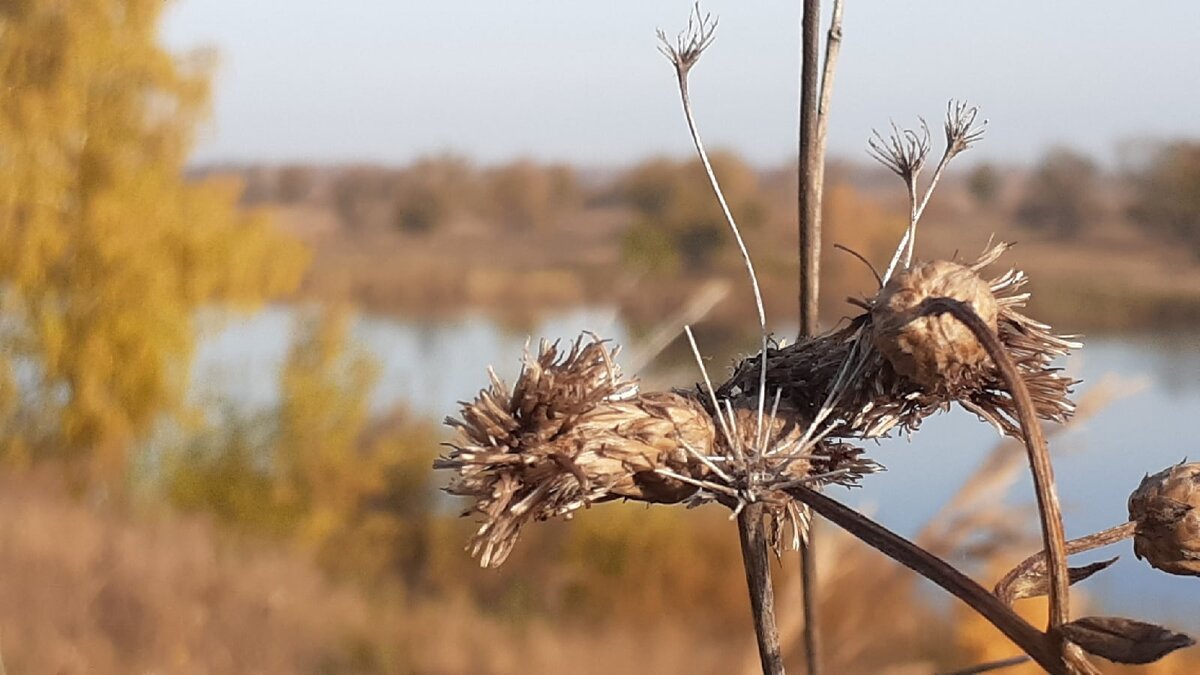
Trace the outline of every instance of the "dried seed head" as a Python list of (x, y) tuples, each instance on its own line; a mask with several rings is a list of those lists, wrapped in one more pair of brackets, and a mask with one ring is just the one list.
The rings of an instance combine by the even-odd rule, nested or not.
[(1134, 541), (1135, 554), (1140, 559), (1144, 558), (1155, 568), (1172, 574), (1200, 576), (1200, 508), (1200, 463), (1181, 463), (1143, 479), (1138, 487), (1131, 495), (1128, 502), (1129, 516), (1137, 525)]
[(569, 516), (576, 510), (598, 501), (622, 497), (654, 502), (679, 502), (696, 491), (695, 486), (657, 474), (658, 469), (702, 479), (708, 470), (695, 456), (711, 453), (715, 430), (706, 410), (697, 401), (673, 392), (638, 395), (635, 383), (622, 379), (611, 352), (600, 339), (586, 343), (580, 338), (564, 355), (555, 344), (543, 342), (536, 357), (528, 356), (518, 380), (510, 390), (497, 378), (471, 402), (462, 403), (461, 418), (447, 421), (460, 432), (449, 453), (436, 461), (434, 467), (455, 472), (447, 492), (473, 498), (471, 509), (482, 521), (471, 547), (484, 566), (497, 566), (506, 558), (526, 522)]
[(919, 264), (894, 276), (881, 291), (872, 304), (873, 343), (892, 365), (898, 374), (913, 380), (929, 391), (953, 390), (966, 380), (976, 378), (989, 361), (985, 351), (968, 328), (950, 315), (920, 316), (920, 304), (928, 298), (947, 297), (967, 303), (995, 331), (999, 307), (989, 284), (970, 268), (951, 261), (933, 261)]

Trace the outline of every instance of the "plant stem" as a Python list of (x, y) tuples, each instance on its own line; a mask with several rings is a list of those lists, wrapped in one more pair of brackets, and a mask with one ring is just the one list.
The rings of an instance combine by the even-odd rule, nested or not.
[[(1092, 534), (1065, 542), (1066, 554), (1073, 555), (1120, 542), (1133, 536), (1136, 529), (1136, 522), (1127, 522)], [(1045, 567), (1046, 553), (1044, 550), (1031, 555), (1013, 568), (996, 585), (993, 593), (1002, 600), (1011, 605), (1014, 600), (1013, 586), (1016, 580), (1035, 569)]]
[(1007, 385), (1016, 405), (1018, 419), (1029, 457), (1041, 523), (1044, 550), (1048, 552), (1049, 574), (1049, 618), (1047, 632), (1058, 645), (1060, 653), (1065, 646), (1060, 628), (1069, 621), (1069, 576), (1062, 515), (1054, 485), (1054, 476), (1044, 435), (1024, 380), (994, 331), (966, 304), (956, 300), (942, 297), (928, 299), (921, 304), (921, 315), (937, 315), (949, 313), (971, 330), (988, 353)]
[(802, 64), (800, 93), (799, 166), (799, 192), (800, 320), (800, 332), (803, 337), (816, 334), (818, 322), (818, 307), (820, 252), (821, 167), (823, 163), (819, 145), (818, 123), (819, 103), (818, 77), (820, 0), (804, 0), (801, 33)]
[[(774, 597), (767, 548), (762, 504), (748, 503), (738, 515), (738, 529), (758, 644), (764, 675), (783, 675), (784, 671), (774, 611)], [(758, 315), (763, 360), (756, 416), (758, 427), (754, 438), (759, 438), (762, 428), (765, 401), (767, 337), (764, 303), (754, 267), (741, 233), (723, 193), (695, 122), (688, 85), (689, 71), (711, 39), (715, 24), (707, 24), (707, 16), (702, 16), (696, 8), (696, 51), (687, 54), (667, 48), (676, 70), (677, 81), (686, 123), (698, 156), (742, 256), (751, 285)], [(735, 442), (727, 425), (722, 420), (722, 427), (733, 451), (743, 463), (750, 475), (755, 475), (760, 457), (756, 448), (750, 448), (749, 457), (740, 453), (741, 444)], [(705, 372), (705, 377), (718, 420), (722, 418), (720, 404), (712, 390), (711, 382)], [(690, 329), (685, 329), (699, 358)], [(734, 420), (731, 412), (729, 418), (730, 425)]]
[(742, 554), (748, 586), (761, 664), (764, 675), (784, 675), (784, 669), (775, 617), (773, 588), (770, 577), (765, 530), (762, 520), (764, 506), (760, 503), (746, 504), (737, 517)]
[(928, 579), (967, 604), (991, 623), (1052, 675), (1065, 675), (1068, 671), (1062, 652), (1048, 636), (1031, 625), (983, 587), (944, 561), (884, 527), (835, 500), (804, 486), (791, 486), (786, 489), (787, 493), (808, 506), (825, 518), (870, 546)]
[[(837, 58), (841, 41), (842, 0), (834, 0), (833, 14), (827, 38), (825, 60), (818, 93), (817, 68), (819, 41), (820, 0), (804, 0), (801, 34), (802, 59), (798, 169), (799, 180), (800, 304), (800, 333), (802, 338), (815, 335), (819, 324), (819, 292), (822, 201), (824, 177), (824, 157), (828, 126), (828, 117)], [(800, 558), (806, 664), (809, 675), (819, 675), (821, 671), (820, 625), (817, 598), (818, 581), (815, 566), (815, 527), (810, 527), (809, 536), (801, 539), (798, 553)]]

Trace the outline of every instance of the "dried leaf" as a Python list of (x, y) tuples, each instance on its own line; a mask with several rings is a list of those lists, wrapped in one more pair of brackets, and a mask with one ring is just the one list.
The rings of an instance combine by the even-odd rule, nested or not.
[[(1045, 564), (1043, 560), (1037, 560), (1035, 564), (1029, 566), (1009, 581), (996, 589), (996, 595), (1009, 604), (1016, 600), (1048, 595), (1049, 581)], [(1078, 567), (1068, 567), (1070, 585), (1076, 584), (1109, 567), (1117, 561), (1120, 557), (1115, 557)]]
[(1157, 625), (1119, 617), (1085, 617), (1064, 625), (1062, 630), (1065, 637), (1090, 653), (1118, 663), (1137, 664), (1151, 663), (1178, 649), (1192, 646), (1196, 643), (1193, 638)]

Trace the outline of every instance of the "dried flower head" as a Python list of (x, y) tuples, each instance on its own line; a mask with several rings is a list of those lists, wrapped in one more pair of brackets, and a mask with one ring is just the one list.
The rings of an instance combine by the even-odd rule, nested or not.
[(922, 118), (919, 131), (910, 129), (900, 129), (892, 122), (892, 132), (886, 140), (876, 129), (872, 133), (873, 137), (868, 141), (868, 151), (871, 156), (903, 179), (908, 186), (912, 189), (925, 163), (931, 148), (930, 132), (927, 124)]
[(947, 147), (946, 154), (948, 159), (953, 157), (968, 149), (982, 138), (986, 129), (987, 119), (977, 126), (978, 107), (968, 105), (965, 101), (951, 100), (948, 104), (946, 119), (944, 129)]
[[(956, 402), (1010, 436), (1021, 437), (1012, 398), (998, 374), (991, 368), (976, 368), (974, 375), (928, 388), (919, 381), (898, 372), (874, 343), (874, 313), (868, 310), (840, 330), (767, 352), (767, 391), (781, 390), (783, 401), (812, 420), (823, 421), (826, 437), (846, 439), (880, 437), (897, 428), (915, 430), (924, 418)], [(986, 282), (996, 305), (996, 333), (1016, 365), (1031, 394), (1037, 414), (1044, 420), (1063, 422), (1075, 408), (1069, 396), (1074, 382), (1052, 363), (1079, 345), (1069, 338), (1054, 335), (1048, 326), (1032, 320), (1019, 311), (1029, 296), (1020, 290), (1028, 279), (1023, 273), (1011, 270)], [(756, 355), (741, 362), (730, 379), (718, 389), (721, 396), (733, 396), (757, 388), (761, 358)], [(1009, 246), (1000, 244), (988, 248), (968, 269), (976, 273), (997, 260)], [(870, 310), (872, 301), (860, 303)]]
[(872, 340), (875, 347), (885, 356), (897, 373), (916, 382), (929, 392), (952, 391), (968, 381), (977, 380), (990, 362), (986, 352), (969, 328), (949, 314), (937, 316), (921, 315), (921, 305), (927, 298), (946, 297), (965, 302), (994, 331), (997, 325), (998, 307), (989, 284), (970, 268), (955, 262), (940, 260), (915, 265), (893, 276), (872, 303)]
[(693, 5), (693, 11), (689, 16), (687, 25), (676, 37), (673, 44), (662, 30), (657, 30), (657, 36), (660, 42), (659, 51), (667, 57), (675, 67), (678, 76), (683, 79), (714, 40), (718, 21), (708, 13), (702, 14), (698, 2)]
[(1134, 542), (1135, 555), (1140, 559), (1146, 559), (1153, 567), (1172, 574), (1200, 576), (1200, 507), (1200, 467), (1200, 463), (1181, 463), (1153, 475), (1147, 475), (1129, 498), (1128, 507), (1130, 520), (1136, 523)]
[(555, 344), (543, 342), (536, 358), (528, 357), (511, 392), (497, 377), (473, 402), (462, 404), (461, 419), (446, 420), (460, 431), (448, 454), (438, 459), (433, 467), (457, 472), (446, 491), (475, 499), (471, 511), (483, 519), (471, 547), (484, 566), (497, 566), (506, 558), (527, 521), (569, 516), (574, 511), (596, 501), (621, 497), (652, 502), (681, 502), (697, 490), (694, 486), (666, 477), (656, 470), (662, 468), (700, 479), (710, 470), (695, 458), (712, 452), (715, 428), (704, 407), (686, 396), (670, 392), (639, 395), (635, 383), (622, 379), (605, 342), (594, 339), (585, 345), (581, 337), (564, 356)]

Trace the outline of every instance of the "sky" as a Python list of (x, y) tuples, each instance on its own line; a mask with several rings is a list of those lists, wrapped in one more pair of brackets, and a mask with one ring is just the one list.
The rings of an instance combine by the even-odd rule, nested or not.
[[(176, 0), (166, 18), (162, 37), (175, 50), (215, 46), (221, 60), (215, 84), (212, 119), (199, 138), (195, 162), (375, 162), (400, 165), (423, 155), (451, 151), (490, 163), (522, 157), (600, 167), (620, 165), (658, 154), (684, 156), (691, 151), (671, 67), (656, 49), (655, 29), (673, 34), (684, 25), (692, 3), (684, 0), (439, 0), (350, 0), (340, 4), (324, 0)], [(934, 0), (846, 0), (843, 41), (830, 118), (830, 155), (862, 160), (872, 128), (914, 125), (920, 115), (937, 131), (949, 98), (962, 98), (978, 105), (989, 122), (987, 139), (971, 153), (977, 161), (1030, 162), (1054, 144), (1068, 145), (1110, 163), (1123, 142), (1200, 135), (1200, 1), (1012, 0), (997, 2)], [(731, 149), (760, 164), (782, 164), (796, 152), (800, 0), (708, 0), (702, 8), (720, 19), (716, 41), (694, 69), (691, 86), (698, 124), (707, 146)]]

